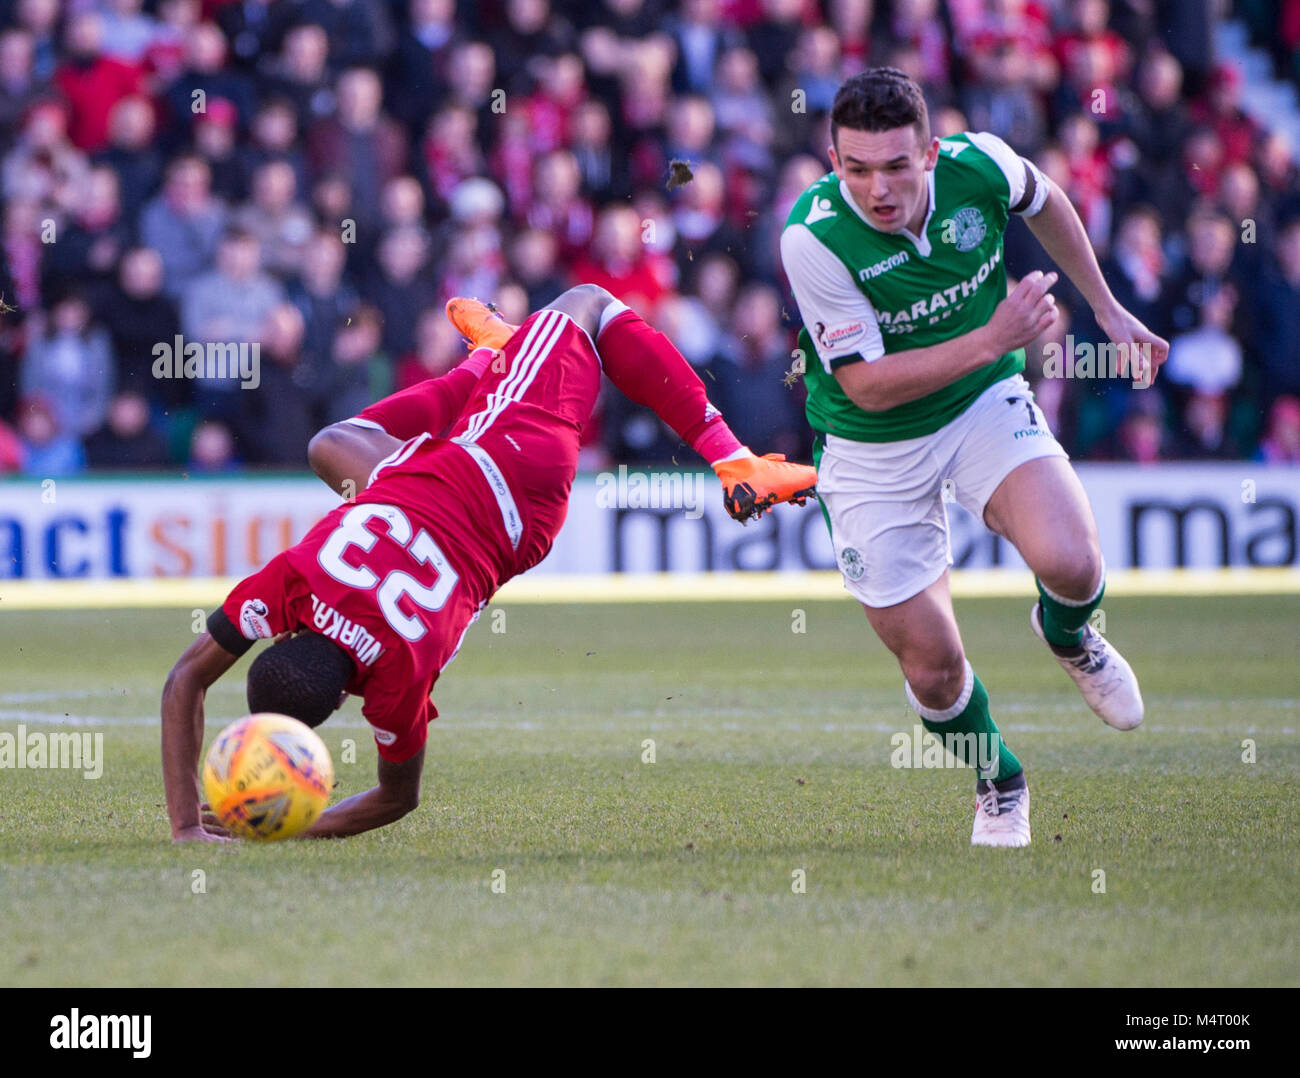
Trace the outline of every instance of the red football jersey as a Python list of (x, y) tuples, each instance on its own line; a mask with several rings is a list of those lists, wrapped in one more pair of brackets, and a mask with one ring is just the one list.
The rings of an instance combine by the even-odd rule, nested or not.
[[(438, 714), (428, 695), (441, 672), (455, 656), (469, 626), (502, 583), (539, 562), (549, 550), (565, 518), (583, 421), (590, 416), (600, 385), (600, 363), (588, 336), (565, 315), (546, 310), (528, 319), (503, 350), (501, 362), (483, 376), (448, 439), (423, 434), (408, 441), (377, 466), (364, 493), (323, 517), (298, 543), (236, 586), (221, 608), (246, 641), (303, 628), (327, 636), (349, 653), (355, 669), (346, 691), (363, 698), (363, 714), (374, 731), (380, 755), (391, 761), (407, 760), (425, 744), (428, 722)], [(383, 402), (368, 411), (382, 426)]]

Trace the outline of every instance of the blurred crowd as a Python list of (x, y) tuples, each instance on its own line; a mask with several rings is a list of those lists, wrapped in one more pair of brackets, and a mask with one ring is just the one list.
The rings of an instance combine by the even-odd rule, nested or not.
[[(1062, 282), (1058, 325), (1029, 349), (1029, 373), (1062, 441), (1077, 459), (1300, 459), (1300, 195), (1293, 147), (1240, 110), (1241, 75), (1214, 57), (1211, 0), (680, 0), (0, 0), (0, 295), (0, 471), (46, 476), (91, 469), (303, 467), (309, 435), (385, 394), (450, 369), (465, 352), (441, 307), (454, 294), (491, 298), (515, 322), (581, 280), (605, 285), (668, 334), (697, 369), (742, 441), (806, 458), (810, 441), (792, 361), (796, 316), (778, 259), (778, 237), (794, 199), (827, 168), (828, 108), (843, 77), (874, 63), (904, 68), (925, 87), (936, 134), (989, 129), (1037, 161), (1076, 204), (1118, 297), (1173, 345), (1165, 374), (1149, 391), (1101, 380), (1043, 378), (1043, 357), (1053, 344), (1101, 340), (1086, 304)], [(587, 435), (584, 464), (696, 462), (655, 417), (610, 391)], [(157, 377), (156, 354), (179, 337), (185, 342), (257, 342), (262, 363), (256, 390), (229, 378)], [(1284, 77), (1299, 75), (1300, 3), (1254, 0), (1239, 7)], [(1046, 265), (1024, 222), (1012, 221), (1005, 256), (1012, 276)]]

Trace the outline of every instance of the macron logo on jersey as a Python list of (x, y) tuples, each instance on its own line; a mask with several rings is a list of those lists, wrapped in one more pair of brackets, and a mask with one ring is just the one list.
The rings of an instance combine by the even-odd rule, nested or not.
[(829, 198), (814, 196), (804, 223), (808, 225), (836, 216), (836, 212)]
[(865, 281), (879, 276), (898, 266), (905, 264), (911, 259), (908, 251), (900, 251), (872, 265), (860, 270), (858, 274), (860, 280)]
[(338, 642), (342, 646), (352, 651), (360, 663), (369, 666), (382, 654), (383, 648), (370, 632), (355, 622), (345, 617), (312, 593), (313, 623), (319, 634)]

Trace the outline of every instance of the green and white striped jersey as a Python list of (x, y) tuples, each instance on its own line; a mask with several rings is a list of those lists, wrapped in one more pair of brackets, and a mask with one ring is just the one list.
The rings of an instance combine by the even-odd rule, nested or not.
[(964, 132), (942, 140), (936, 166), (927, 176), (930, 208), (920, 234), (881, 232), (870, 223), (833, 172), (809, 186), (791, 210), (781, 240), (782, 259), (804, 324), (799, 336), (808, 391), (807, 418), (815, 430), (862, 442), (886, 442), (918, 437), (934, 432), (968, 407), (989, 386), (1024, 369), (1024, 349), (1016, 350), (922, 398), (879, 412), (864, 411), (846, 396), (832, 373), (837, 366), (940, 343), (985, 325), (1007, 292), (1002, 240), (1010, 211), (1030, 215), (1040, 210), (1050, 188), (1045, 177), (997, 136), (981, 132)]

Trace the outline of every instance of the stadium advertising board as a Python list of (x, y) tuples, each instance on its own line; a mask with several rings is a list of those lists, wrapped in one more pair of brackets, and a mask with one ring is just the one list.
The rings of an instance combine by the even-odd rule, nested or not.
[[(318, 482), (305, 478), (128, 479), (10, 480), (0, 484), (0, 578), (237, 576), (247, 574), (302, 535), (317, 517), (338, 503)], [(574, 485), (568, 518), (550, 557), (534, 573), (833, 569), (831, 545), (819, 509), (784, 506), (743, 529), (724, 514), (712, 475), (625, 472), (581, 476)], [(1236, 463), (1216, 465), (1166, 465), (1151, 469), (1087, 464), (1078, 469), (1094, 508), (1108, 565), (1142, 568), (1297, 565), (1300, 471)], [(968, 568), (1023, 567), (1014, 550), (985, 531), (954, 502), (948, 505), (955, 565)]]

